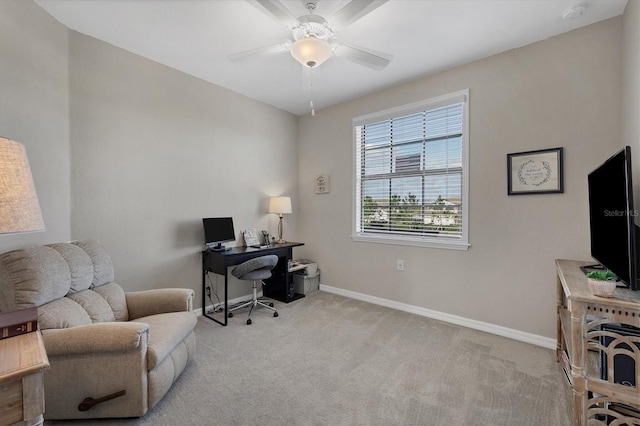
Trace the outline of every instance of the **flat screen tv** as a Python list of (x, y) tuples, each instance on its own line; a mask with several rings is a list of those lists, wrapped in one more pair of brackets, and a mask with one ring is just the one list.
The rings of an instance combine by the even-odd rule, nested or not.
[(203, 218), (203, 223), (205, 240), (205, 244), (209, 249), (217, 251), (226, 250), (222, 243), (235, 240), (236, 238), (233, 225), (233, 221), (231, 217), (219, 217), (217, 218)]
[(591, 254), (593, 258), (617, 275), (620, 280), (633, 290), (639, 290), (638, 279), (638, 250), (639, 232), (634, 220), (638, 213), (634, 210), (633, 199), (631, 156), (631, 148), (627, 146), (621, 151), (611, 157), (588, 175), (590, 226)]

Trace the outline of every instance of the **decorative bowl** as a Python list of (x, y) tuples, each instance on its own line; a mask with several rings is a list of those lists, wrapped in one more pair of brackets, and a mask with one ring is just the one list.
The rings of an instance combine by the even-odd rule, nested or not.
[(591, 291), (593, 295), (603, 297), (611, 297), (615, 291), (616, 285), (616, 281), (612, 280), (596, 280), (588, 277), (588, 284)]

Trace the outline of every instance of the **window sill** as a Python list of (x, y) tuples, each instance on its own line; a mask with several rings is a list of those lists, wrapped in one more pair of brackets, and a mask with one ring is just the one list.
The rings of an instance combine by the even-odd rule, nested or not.
[(434, 239), (415, 237), (402, 237), (386, 235), (355, 234), (351, 236), (353, 241), (362, 242), (388, 244), (423, 247), (465, 251), (470, 247), (470, 244), (461, 241), (449, 240), (444, 241), (440, 239)]

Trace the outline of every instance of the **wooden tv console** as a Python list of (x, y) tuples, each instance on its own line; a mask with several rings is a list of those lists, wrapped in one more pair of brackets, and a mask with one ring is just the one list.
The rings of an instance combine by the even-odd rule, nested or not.
[[(556, 260), (557, 274), (557, 360), (562, 366), (568, 382), (568, 393), (572, 396), (574, 424), (582, 426), (603, 424), (640, 425), (640, 336), (626, 333), (617, 333), (610, 330), (608, 324), (619, 324), (640, 328), (640, 291), (636, 292), (627, 289), (617, 288), (612, 298), (595, 297), (590, 291), (585, 274), (580, 268), (591, 263), (569, 260)], [(635, 387), (617, 383), (613, 380), (616, 376), (614, 356), (628, 357), (625, 362), (635, 361)], [(601, 378), (601, 357), (606, 360), (606, 379)]]

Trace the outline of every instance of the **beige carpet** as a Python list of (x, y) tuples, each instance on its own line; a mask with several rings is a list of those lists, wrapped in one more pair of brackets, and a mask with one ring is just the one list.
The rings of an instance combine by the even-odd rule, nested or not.
[(281, 316), (274, 318), (266, 310), (253, 313), (253, 325), (245, 325), (246, 313), (241, 312), (231, 319), (229, 327), (222, 327), (205, 318), (200, 318), (197, 327), (197, 354), (174, 386), (159, 404), (143, 418), (92, 422), (46, 422), (51, 425), (69, 424), (204, 425), (320, 425), (569, 425), (568, 411), (563, 394), (562, 374), (552, 351), (501, 337), (326, 293), (316, 291), (305, 298), (290, 304), (275, 303)]

